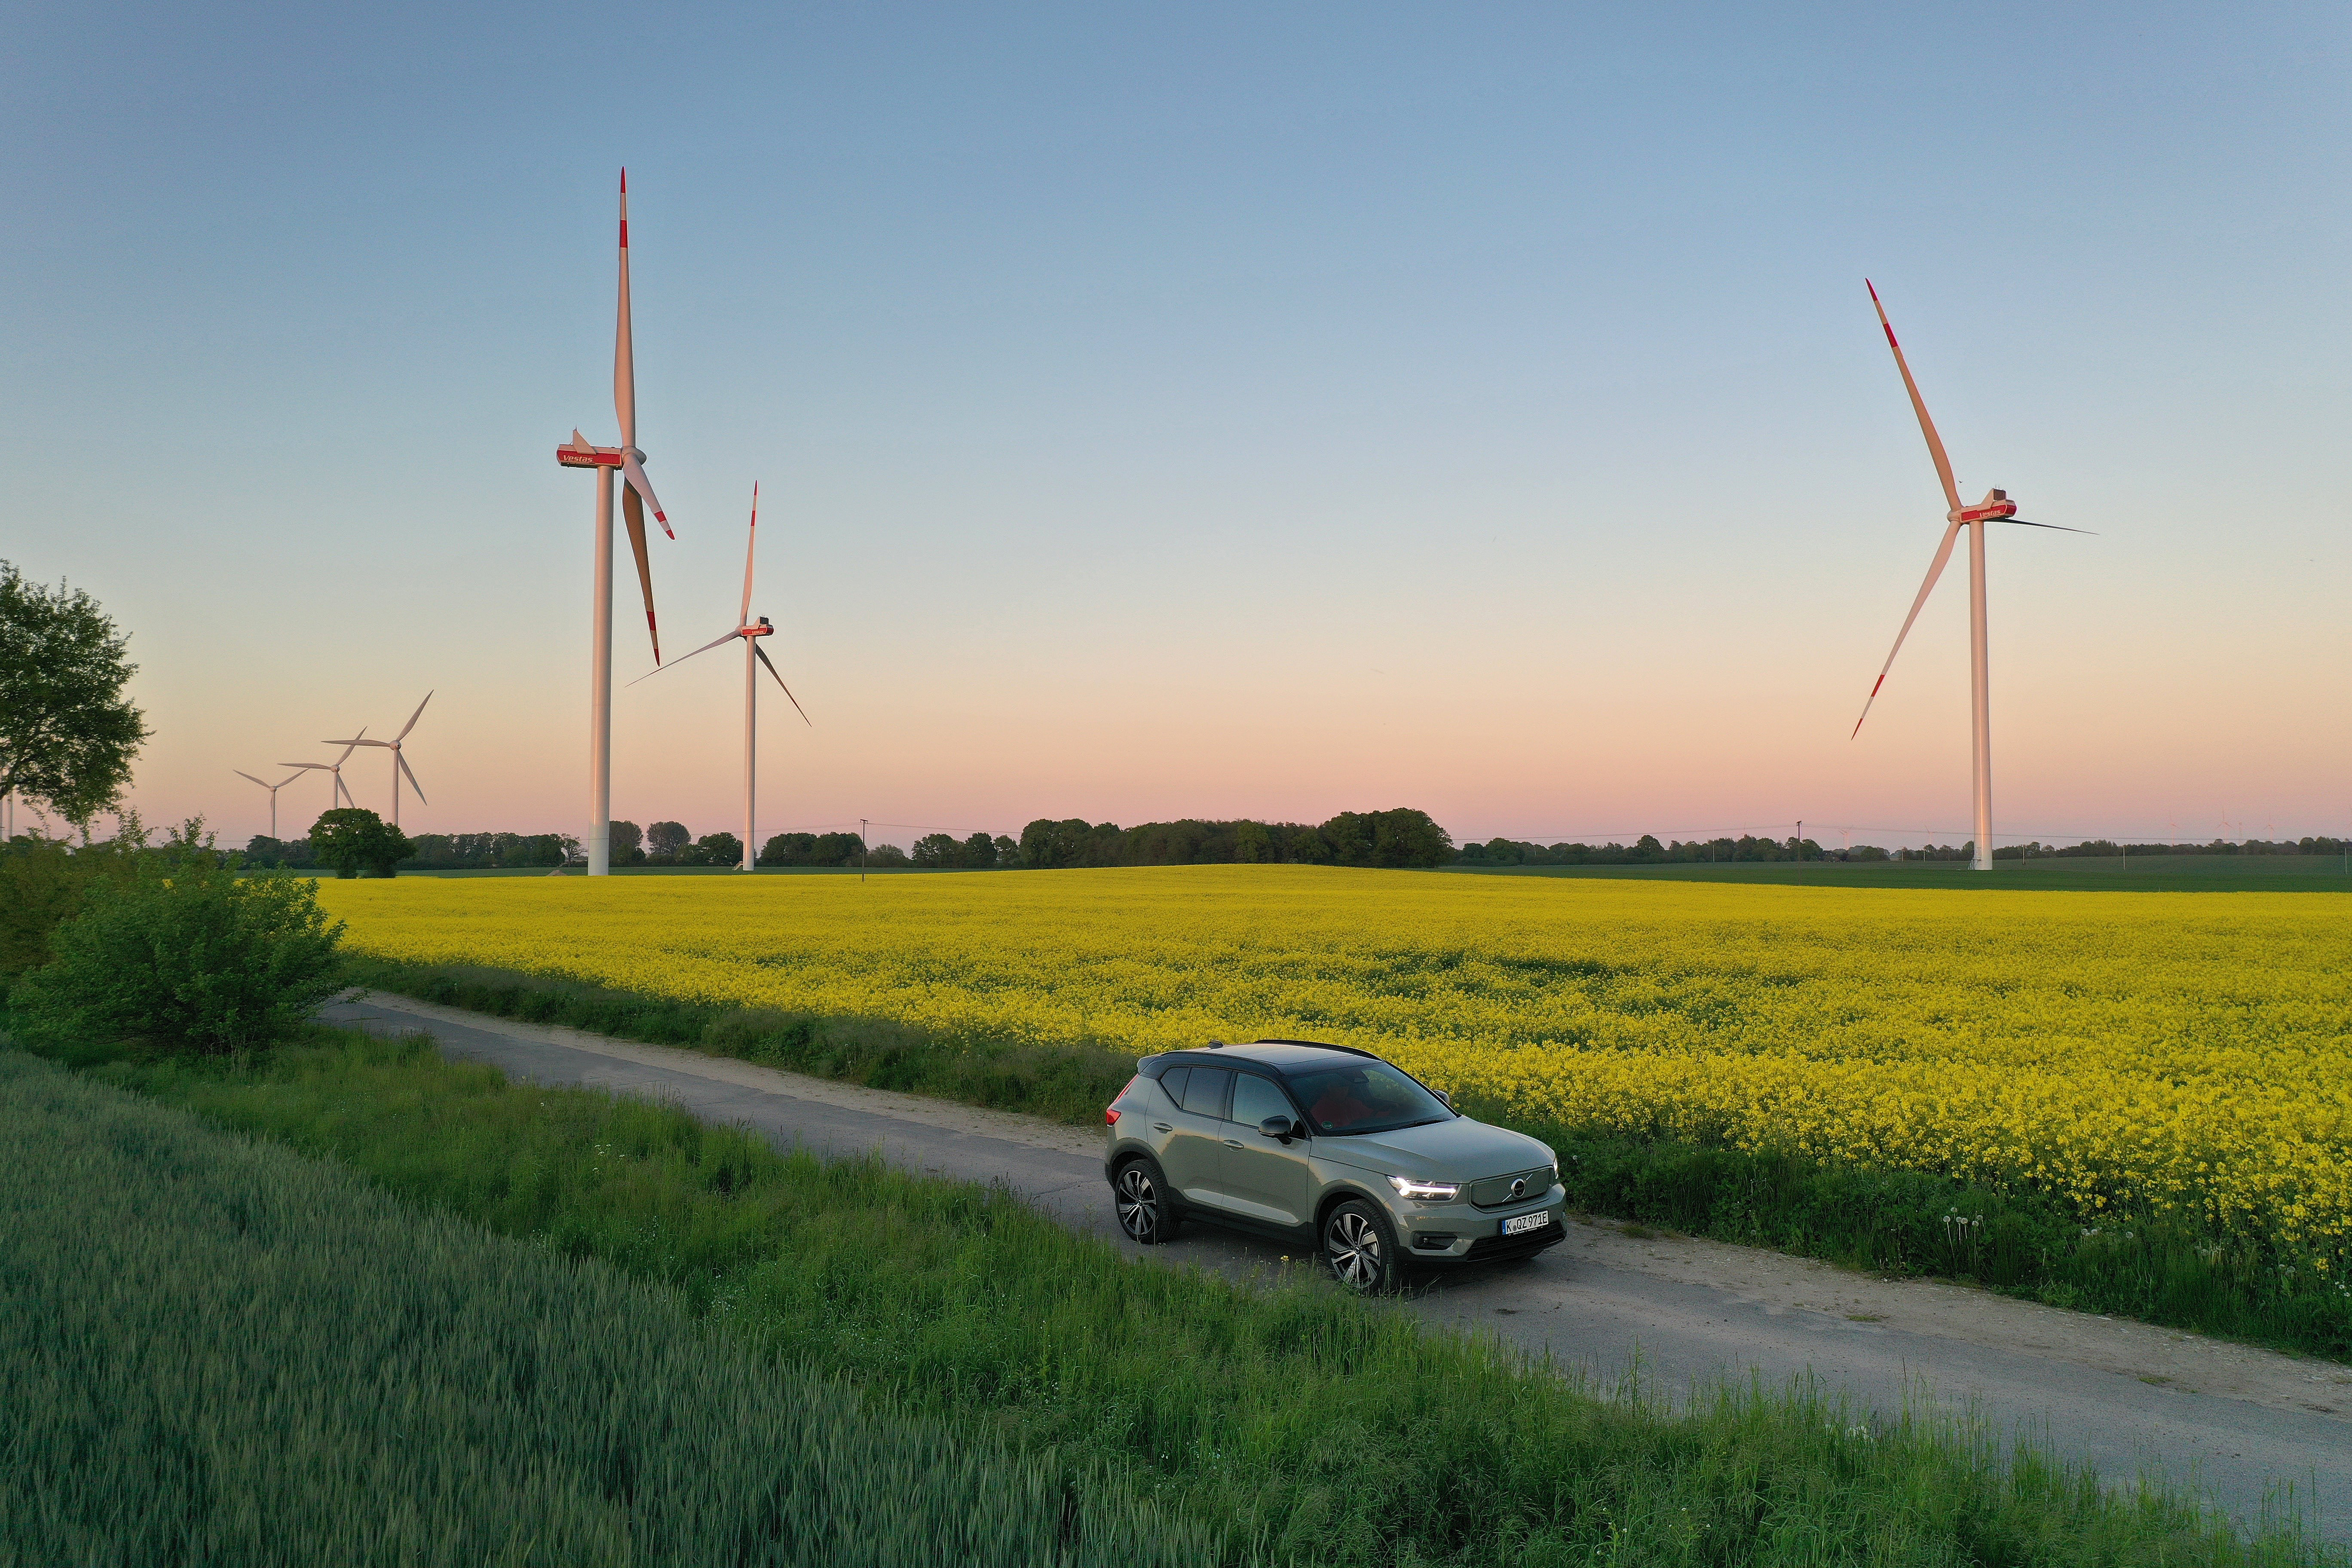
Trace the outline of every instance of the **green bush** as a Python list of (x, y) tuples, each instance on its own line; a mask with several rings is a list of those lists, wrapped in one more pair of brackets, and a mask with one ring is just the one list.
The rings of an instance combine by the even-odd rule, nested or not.
[(91, 888), (102, 881), (128, 878), (146, 836), (134, 816), (128, 816), (123, 833), (111, 841), (85, 841), (79, 845), (34, 835), (21, 835), (0, 847), (0, 1003), (19, 976), (51, 961), (51, 933), (79, 912)]
[(53, 960), (16, 984), (9, 997), (12, 1026), (34, 1041), (140, 1040), (173, 1049), (223, 1053), (262, 1046), (299, 1029), (341, 983), (337, 944), (344, 927), (320, 910), (311, 879), (241, 876), (226, 866), (194, 820), (160, 849), (134, 858), (127, 875), (89, 884), (79, 914), (48, 934)]

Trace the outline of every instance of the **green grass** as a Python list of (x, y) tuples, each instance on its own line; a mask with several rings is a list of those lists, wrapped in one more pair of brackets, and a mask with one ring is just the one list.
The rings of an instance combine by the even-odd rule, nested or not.
[(2053, 857), (1997, 861), (1992, 870), (1980, 872), (1957, 861), (1853, 862), (1697, 862), (1615, 866), (1447, 866), (1443, 872), (1479, 875), (1708, 881), (1845, 888), (1897, 888), (2074, 891), (2352, 891), (2342, 858), (2328, 856), (2131, 856), (2127, 868), (2121, 858)]
[(1228, 1553), (1328, 1563), (2302, 1563), (2344, 1560), (2284, 1532), (2248, 1539), (2153, 1491), (2103, 1491), (2095, 1477), (1925, 1418), (1864, 1419), (1810, 1394), (1740, 1387), (1699, 1393), (1681, 1415), (1631, 1399), (1603, 1400), (1486, 1342), (1423, 1331), (1393, 1309), (1345, 1297), (1312, 1275), (1255, 1289), (1195, 1272), (1125, 1261), (1112, 1247), (1055, 1225), (1003, 1192), (911, 1176), (868, 1160), (825, 1163), (645, 1102), (510, 1083), (492, 1069), (448, 1063), (425, 1045), (344, 1037), (243, 1065), (92, 1059), (89, 1069), (227, 1125), (345, 1161), (400, 1196), (537, 1244), (553, 1258), (610, 1264), (779, 1366), (823, 1365), (861, 1390), (874, 1411), (940, 1419), (969, 1442), (1000, 1441), (1029, 1456), (1085, 1456), (1103, 1492), (1150, 1500), (1176, 1518), (1227, 1531)]
[[(345, 1169), (249, 1140), (12, 1051), (0, 1054), (0, 1563), (454, 1564), (1100, 1563), (1192, 1563), (1216, 1551), (1206, 1531), (1186, 1533), (1059, 1455), (1013, 1456), (974, 1431), (955, 1436), (698, 1322), (688, 1298), (593, 1258), (594, 1248), (506, 1237), (406, 1204)], [(430, 1071), (370, 1084), (415, 1106), (436, 1092)]]
[[(2281, 1272), (2280, 1259), (2245, 1244), (2217, 1249), (2207, 1237), (2123, 1215), (2089, 1237), (2063, 1203), (2026, 1187), (1990, 1188), (1924, 1173), (1829, 1166), (1798, 1155), (1745, 1152), (1606, 1130), (1537, 1123), (1489, 1106), (1465, 1106), (1484, 1120), (1528, 1132), (1560, 1150), (1572, 1202), (1584, 1212), (1649, 1223), (1885, 1272), (1962, 1279), (2058, 1306), (2127, 1316), (2239, 1341), (2344, 1360), (2352, 1359), (2352, 1293), (2338, 1284)], [(693, 1049), (845, 1081), (1045, 1116), (1074, 1125), (1093, 1125), (1132, 1071), (1133, 1058), (1083, 1046), (974, 1049), (944, 1044), (907, 1025), (667, 1001), (564, 980), (470, 966), (419, 966), (360, 956), (352, 972), (365, 985), (470, 1010)], [(1946, 1216), (1983, 1221), (1962, 1230)]]

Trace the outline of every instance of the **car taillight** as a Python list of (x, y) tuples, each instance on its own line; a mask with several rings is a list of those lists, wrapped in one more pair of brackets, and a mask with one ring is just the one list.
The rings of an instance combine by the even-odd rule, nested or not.
[(1119, 1119), (1121, 1113), (1116, 1107), (1105, 1109), (1105, 1121), (1107, 1126), (1115, 1125)]

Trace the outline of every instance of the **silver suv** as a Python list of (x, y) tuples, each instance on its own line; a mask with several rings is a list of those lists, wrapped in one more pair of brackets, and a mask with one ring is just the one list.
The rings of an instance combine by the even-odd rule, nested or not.
[(1150, 1056), (1107, 1110), (1106, 1165), (1122, 1230), (1139, 1245), (1166, 1242), (1191, 1217), (1318, 1247), (1339, 1281), (1360, 1291), (1393, 1289), (1408, 1263), (1443, 1264), (1526, 1257), (1564, 1240), (1564, 1198), (1552, 1150), (1532, 1138), (1481, 1123), (1454, 1110), (1447, 1097), (1367, 1051), (1309, 1041), (1264, 1040)]

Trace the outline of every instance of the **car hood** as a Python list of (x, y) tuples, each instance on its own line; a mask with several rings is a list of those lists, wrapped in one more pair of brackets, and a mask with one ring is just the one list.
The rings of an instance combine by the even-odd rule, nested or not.
[(1314, 1141), (1317, 1157), (1376, 1172), (1425, 1180), (1467, 1183), (1551, 1164), (1554, 1152), (1536, 1139), (1464, 1117), (1373, 1134), (1318, 1136)]

